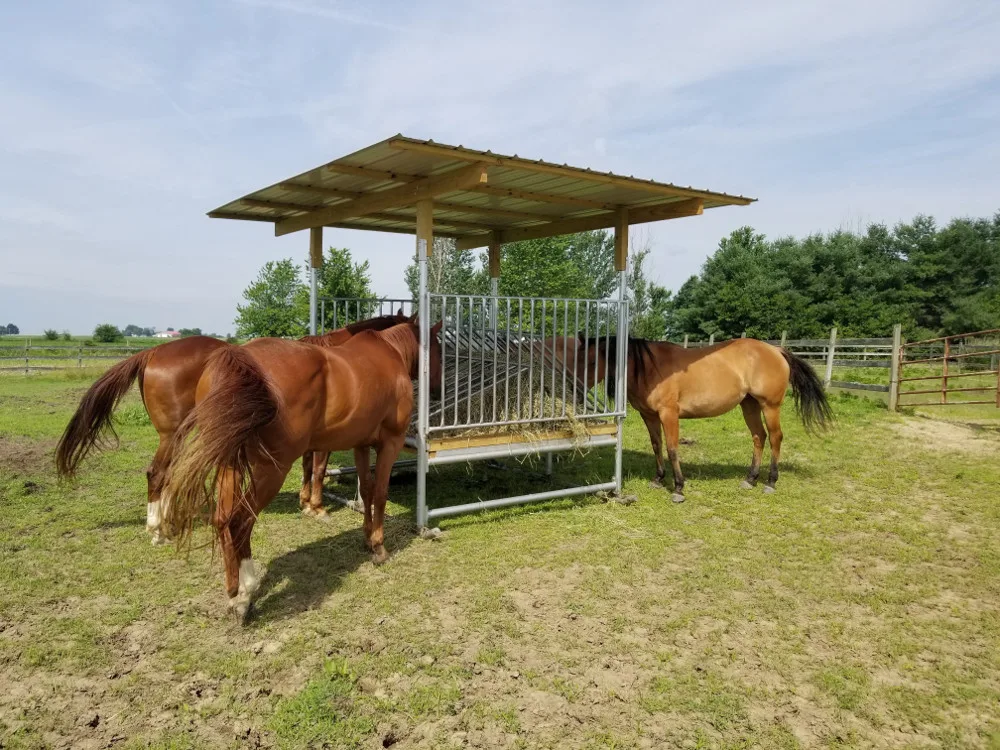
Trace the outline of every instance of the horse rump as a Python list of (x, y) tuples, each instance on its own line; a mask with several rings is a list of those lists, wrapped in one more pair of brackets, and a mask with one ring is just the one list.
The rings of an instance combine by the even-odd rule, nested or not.
[(255, 458), (270, 456), (261, 438), (262, 429), (273, 422), (278, 414), (278, 402), (263, 370), (246, 350), (236, 347), (226, 347), (214, 352), (207, 361), (203, 377), (209, 377), (211, 385), (207, 394), (184, 419), (174, 436), (172, 450), (175, 456), (166, 480), (170, 501), (164, 511), (165, 521), (176, 532), (179, 545), (188, 539), (197, 519), (211, 520), (216, 508), (216, 491), (221, 480), (227, 475), (237, 486), (237, 498), (242, 502), (253, 481), (252, 466)]
[(808, 432), (826, 428), (827, 424), (833, 420), (833, 413), (828, 401), (822, 381), (809, 363), (783, 347), (780, 351), (790, 367), (790, 380), (794, 401), (803, 424)]

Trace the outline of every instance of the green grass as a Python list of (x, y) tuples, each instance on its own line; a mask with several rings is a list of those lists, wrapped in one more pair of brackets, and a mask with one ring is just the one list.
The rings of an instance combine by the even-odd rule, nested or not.
[[(243, 630), (226, 620), (219, 564), (204, 547), (185, 557), (149, 545), (144, 530), (145, 468), (157, 442), (136, 395), (119, 412), (120, 449), (91, 456), (77, 483), (58, 483), (51, 474), (51, 449), (89, 381), (62, 373), (0, 379), (0, 745), (6, 747), (105, 746), (172, 748), (233, 747), (494, 747), (995, 747), (1000, 731), (1000, 550), (998, 546), (1000, 459), (996, 409), (976, 417), (976, 427), (887, 412), (864, 398), (836, 397), (837, 428), (819, 437), (805, 436), (790, 405), (784, 410), (785, 446), (778, 494), (739, 490), (751, 449), (739, 412), (681, 425), (688, 501), (680, 506), (646, 484), (654, 469), (645, 430), (633, 414), (628, 421), (625, 458), (626, 490), (639, 497), (635, 505), (603, 504), (593, 498), (564, 500), (448, 520), (442, 541), (417, 540), (412, 533), (414, 481), (403, 474), (390, 488), (389, 563), (374, 569), (363, 548), (359, 515), (340, 508), (323, 524), (298, 514), (295, 473), (254, 531), (254, 555), (266, 570), (256, 616)], [(538, 464), (507, 462), (504, 469), (456, 466), (435, 471), (428, 483), (433, 506), (610, 478), (614, 455), (606, 450), (560, 460), (550, 480)], [(330, 486), (336, 494), (354, 496), (349, 484)]]

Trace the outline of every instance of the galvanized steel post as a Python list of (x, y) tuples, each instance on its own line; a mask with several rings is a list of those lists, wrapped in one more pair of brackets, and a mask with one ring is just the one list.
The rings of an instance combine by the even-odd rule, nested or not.
[(416, 511), (418, 528), (426, 527), (428, 518), (427, 513), (426, 482), (428, 466), (427, 438), (428, 434), (429, 404), (430, 308), (428, 290), (428, 243), (426, 238), (417, 237), (417, 249), (419, 280), (418, 315), (420, 342), (418, 382), (418, 415), (417, 448), (418, 461), (417, 474), (417, 506)]
[[(627, 297), (627, 271), (621, 269), (619, 276), (617, 341), (617, 366), (615, 390), (615, 411), (622, 415), (626, 407), (628, 330)], [(624, 431), (624, 416), (616, 416), (616, 422), (618, 426), (615, 459), (615, 480), (616, 492), (620, 495), (622, 490), (623, 439)]]

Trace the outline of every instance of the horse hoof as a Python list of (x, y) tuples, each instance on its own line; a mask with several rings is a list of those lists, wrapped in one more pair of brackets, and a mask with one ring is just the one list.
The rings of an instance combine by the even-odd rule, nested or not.
[(154, 531), (151, 538), (151, 544), (154, 546), (160, 546), (168, 544), (169, 540), (166, 536), (162, 534), (158, 531)]
[(374, 565), (379, 566), (385, 563), (390, 558), (384, 547), (380, 547), (373, 551), (372, 556), (372, 561)]
[(648, 485), (650, 489), (663, 489), (663, 484), (656, 480), (651, 480)]
[(674, 492), (671, 497), (671, 500), (675, 503), (683, 503), (686, 499), (684, 495), (680, 493)]
[(753, 484), (747, 480), (743, 480), (740, 485), (740, 488), (745, 490), (748, 489), (753, 489), (754, 485), (755, 484)]
[(770, 485), (766, 485), (763, 490), (764, 494), (774, 494), (776, 491), (775, 487), (774, 487)]

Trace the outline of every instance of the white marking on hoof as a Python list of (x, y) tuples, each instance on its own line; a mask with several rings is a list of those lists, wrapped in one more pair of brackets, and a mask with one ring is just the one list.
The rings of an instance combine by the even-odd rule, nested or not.
[(775, 487), (766, 484), (763, 490), (765, 495), (766, 494), (774, 494), (776, 491)]
[(168, 544), (170, 540), (166, 536), (162, 534), (158, 528), (153, 530), (152, 534), (151, 543), (154, 546), (160, 546)]
[(147, 515), (146, 526), (147, 530), (155, 534), (159, 528), (161, 520), (160, 511), (160, 501), (147, 502)]
[(245, 595), (248, 601), (259, 588), (260, 582), (254, 561), (250, 558), (246, 558), (240, 561), (239, 578), (239, 596)]
[(755, 486), (747, 480), (743, 480), (740, 485), (741, 490), (742, 489), (751, 489)]
[(683, 503), (686, 499), (684, 495), (679, 493), (673, 493), (671, 498), (674, 503)]

